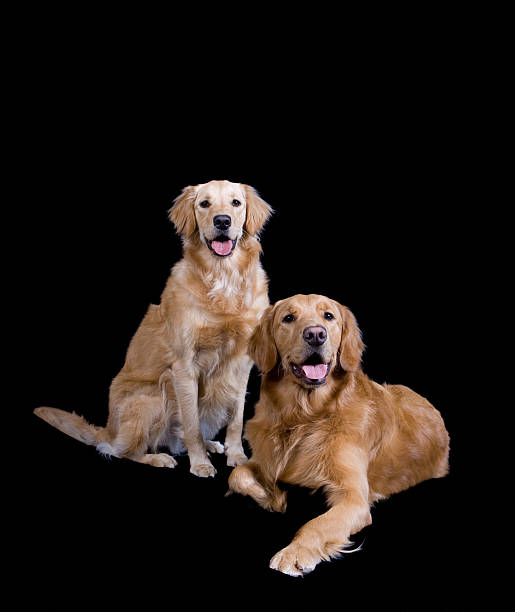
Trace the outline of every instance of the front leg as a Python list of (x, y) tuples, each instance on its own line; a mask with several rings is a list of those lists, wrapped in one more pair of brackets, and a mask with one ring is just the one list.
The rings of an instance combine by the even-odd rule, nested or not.
[(248, 461), (243, 449), (242, 442), (242, 437), (243, 419), (245, 399), (247, 384), (252, 364), (245, 364), (238, 375), (241, 381), (241, 386), (234, 400), (231, 408), (227, 427), (224, 447), (227, 458), (227, 465), (232, 467), (242, 465)]
[(300, 576), (313, 570), (320, 561), (327, 560), (343, 552), (346, 546), (350, 545), (349, 537), (371, 523), (370, 509), (368, 502), (368, 485), (365, 461), (354, 463), (361, 453), (352, 451), (347, 454), (346, 466), (340, 474), (342, 478), (337, 483), (326, 486), (328, 501), (331, 506), (330, 510), (305, 524), (297, 533), (291, 543), (272, 558), (270, 564), (271, 568), (292, 576)]
[(214, 477), (216, 471), (209, 459), (201, 431), (198, 408), (198, 377), (191, 364), (186, 361), (174, 363), (172, 371), (173, 386), (180, 414), (183, 430), (183, 439), (187, 449), (190, 462), (190, 472), (200, 477)]

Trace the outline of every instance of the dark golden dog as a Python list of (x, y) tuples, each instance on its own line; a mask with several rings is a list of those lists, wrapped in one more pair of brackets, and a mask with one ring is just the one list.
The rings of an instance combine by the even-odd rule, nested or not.
[(229, 480), (230, 490), (253, 497), (265, 509), (285, 511), (286, 496), (277, 483), (282, 482), (325, 490), (330, 508), (326, 513), (310, 521), (299, 530), (291, 543), (272, 558), (270, 567), (295, 577), (310, 571), (320, 562), (339, 554), (350, 544), (349, 537), (371, 523), (370, 507), (372, 503), (427, 479), (445, 476), (448, 471), (449, 437), (439, 412), (425, 399), (405, 386), (378, 384), (370, 380), (359, 367), (364, 346), (355, 318), (347, 308), (332, 300), (318, 295), (298, 295), (278, 302), (266, 310), (250, 341), (250, 354), (263, 373), (260, 401), (256, 407), (255, 416), (247, 423), (245, 433), (252, 450), (250, 463), (234, 468)]

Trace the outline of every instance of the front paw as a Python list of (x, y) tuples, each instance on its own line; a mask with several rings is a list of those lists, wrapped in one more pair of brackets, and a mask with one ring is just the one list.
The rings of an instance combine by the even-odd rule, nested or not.
[(269, 509), (275, 512), (285, 513), (287, 504), (287, 496), (286, 492), (281, 490), (277, 486), (274, 491), (270, 498), (270, 505)]
[(210, 462), (204, 462), (202, 463), (198, 463), (192, 464), (190, 468), (190, 472), (199, 477), (204, 477), (202, 478), (210, 477), (214, 477), (216, 473), (216, 470)]
[(270, 568), (277, 570), (288, 575), (297, 577), (303, 575), (312, 571), (321, 560), (320, 556), (306, 547), (293, 542), (291, 544), (278, 552), (270, 561)]
[(231, 452), (226, 450), (227, 461), (227, 465), (231, 467), (235, 467), (247, 463), (248, 459), (244, 453), (243, 450), (239, 451)]
[(226, 441), (224, 445), (225, 452), (227, 457), (227, 465), (231, 467), (235, 467), (247, 463), (248, 459), (245, 454), (242, 446), (240, 441), (235, 444)]

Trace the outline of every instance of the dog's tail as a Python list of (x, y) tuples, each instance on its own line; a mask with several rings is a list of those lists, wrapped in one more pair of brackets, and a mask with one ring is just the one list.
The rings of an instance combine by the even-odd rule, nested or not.
[(56, 408), (44, 407), (38, 407), (33, 411), (36, 415), (62, 432), (83, 443), (96, 446), (100, 443), (108, 441), (105, 428), (90, 424), (82, 417), (73, 412), (71, 413)]

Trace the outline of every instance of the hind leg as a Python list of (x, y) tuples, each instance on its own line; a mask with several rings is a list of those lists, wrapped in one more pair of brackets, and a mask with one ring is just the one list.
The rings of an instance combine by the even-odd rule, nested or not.
[(127, 397), (116, 406), (118, 415), (116, 432), (110, 442), (105, 442), (97, 446), (97, 450), (102, 453), (130, 459), (142, 463), (158, 467), (166, 467), (173, 468), (178, 463), (172, 456), (165, 453), (147, 453), (149, 447), (153, 447), (167, 425), (167, 421), (161, 398), (162, 397), (141, 393)]
[(206, 440), (205, 443), (208, 453), (212, 453), (219, 454), (224, 453), (224, 447), (220, 442), (211, 440)]

